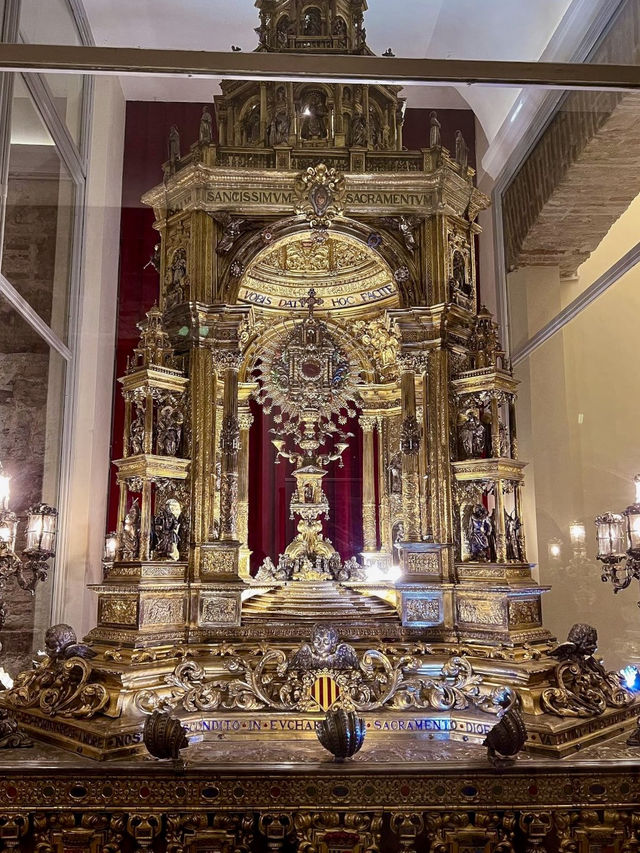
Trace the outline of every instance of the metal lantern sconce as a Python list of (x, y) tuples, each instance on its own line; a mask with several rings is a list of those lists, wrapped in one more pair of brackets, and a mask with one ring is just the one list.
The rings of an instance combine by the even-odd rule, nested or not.
[[(58, 514), (56, 509), (43, 502), (28, 508), (25, 535), (25, 547), (20, 557), (15, 552), (15, 548), (18, 529), (18, 517), (9, 507), (10, 477), (5, 474), (0, 463), (0, 589), (10, 576), (15, 575), (19, 586), (33, 594), (38, 582), (47, 580), (48, 562), (55, 554)], [(0, 627), (4, 624), (5, 608), (0, 602)]]
[(586, 529), (584, 523), (577, 521), (573, 521), (569, 527), (569, 531), (572, 548), (575, 554), (584, 554), (586, 543)]
[(603, 582), (611, 581), (615, 593), (627, 588), (633, 580), (640, 580), (640, 475), (636, 475), (634, 479), (636, 491), (635, 502), (626, 508), (623, 513), (606, 513), (595, 518), (598, 550), (597, 558), (604, 566), (602, 577)]
[(106, 564), (112, 564), (116, 557), (119, 544), (117, 532), (111, 532), (105, 536), (105, 540), (103, 556), (103, 562)]

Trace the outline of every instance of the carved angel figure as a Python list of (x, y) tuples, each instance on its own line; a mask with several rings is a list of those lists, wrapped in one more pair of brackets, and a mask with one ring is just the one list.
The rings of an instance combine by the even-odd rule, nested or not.
[(317, 624), (312, 628), (311, 643), (303, 643), (294, 654), (288, 666), (288, 670), (301, 670), (305, 671), (323, 669), (345, 670), (359, 668), (359, 663), (355, 649), (348, 644), (339, 642), (339, 636), (335, 626)]
[(222, 234), (219, 238), (217, 243), (216, 252), (221, 255), (226, 254), (230, 251), (236, 241), (247, 227), (247, 222), (244, 218), (232, 217), (228, 212), (221, 212), (211, 216), (223, 229)]
[(76, 634), (73, 628), (67, 624), (61, 623), (52, 626), (48, 628), (45, 634), (45, 649), (50, 660), (64, 659), (68, 659), (72, 657), (81, 657), (85, 659), (89, 659), (96, 656), (96, 652), (92, 650), (89, 646), (83, 643), (78, 643)]
[(402, 215), (397, 217), (382, 217), (382, 222), (390, 228), (399, 232), (405, 244), (405, 247), (411, 252), (415, 251), (417, 244), (414, 234), (415, 229), (419, 225), (420, 221), (419, 217)]
[(585, 623), (575, 623), (570, 630), (566, 641), (548, 653), (559, 660), (554, 673), (557, 686), (546, 688), (541, 695), (542, 706), (548, 711), (562, 717), (587, 717), (601, 715), (608, 707), (619, 708), (631, 704), (634, 696), (623, 687), (620, 674), (613, 672), (608, 672), (600, 661), (593, 656), (597, 648), (597, 632), (595, 628)]

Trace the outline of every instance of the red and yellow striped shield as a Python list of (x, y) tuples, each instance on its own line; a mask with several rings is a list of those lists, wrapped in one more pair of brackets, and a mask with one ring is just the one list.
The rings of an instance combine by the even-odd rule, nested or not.
[(339, 687), (332, 677), (328, 675), (321, 675), (315, 681), (312, 687), (311, 694), (313, 698), (324, 711), (327, 711), (339, 696)]

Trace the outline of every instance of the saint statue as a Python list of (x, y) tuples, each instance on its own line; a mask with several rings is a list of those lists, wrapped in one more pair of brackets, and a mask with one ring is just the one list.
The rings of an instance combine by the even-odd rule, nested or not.
[(469, 411), (459, 429), (459, 435), (462, 452), (465, 458), (478, 458), (483, 456), (485, 448), (486, 435), (484, 425), (473, 411)]
[(305, 13), (303, 23), (303, 34), (306, 36), (320, 36), (322, 33), (322, 24), (321, 13), (319, 9), (315, 7), (310, 7)]
[(120, 536), (121, 555), (123, 560), (130, 560), (137, 559), (139, 553), (140, 537), (140, 509), (138, 499), (135, 499), (125, 517), (122, 530)]
[(174, 405), (168, 404), (161, 407), (158, 415), (157, 432), (157, 448), (159, 453), (168, 456), (177, 456), (180, 444), (182, 433), (183, 415)]
[(521, 522), (514, 509), (510, 514), (505, 510), (506, 553), (507, 560), (523, 561), (522, 542), (520, 534), (521, 528)]
[(181, 508), (179, 502), (174, 499), (168, 499), (165, 504), (163, 511), (154, 517), (154, 549), (156, 557), (164, 557), (175, 561), (179, 559), (180, 523)]
[(466, 170), (468, 166), (468, 148), (461, 131), (457, 130), (455, 134), (455, 156), (456, 162), (460, 165), (463, 170)]
[(485, 561), (489, 560), (490, 550), (490, 537), (492, 530), (492, 525), (488, 517), (488, 510), (481, 504), (477, 504), (472, 509), (469, 519), (467, 530), (469, 552), (472, 560)]
[(212, 141), (212, 116), (207, 106), (204, 106), (202, 112), (199, 129), (199, 143), (202, 145), (209, 145)]
[(392, 495), (401, 495), (402, 491), (402, 472), (400, 454), (394, 454), (389, 464), (390, 486), (390, 491)]
[(431, 148), (441, 147), (441, 125), (437, 117), (437, 113), (434, 111), (430, 111), (430, 141), (429, 143)]
[(305, 139), (323, 139), (327, 137), (327, 125), (326, 120), (327, 112), (323, 95), (316, 91), (311, 93), (309, 101), (303, 111), (303, 116), (302, 137)]
[(287, 144), (289, 140), (290, 126), (291, 125), (287, 101), (285, 88), (281, 86), (277, 88), (275, 104), (273, 110), (273, 116), (269, 128), (269, 142), (270, 146)]
[(172, 125), (168, 137), (168, 158), (171, 163), (175, 164), (176, 161), (180, 159), (180, 137), (178, 129), (176, 125)]
[(367, 147), (367, 135), (366, 124), (361, 105), (356, 105), (356, 110), (353, 117), (351, 125), (351, 147)]
[(132, 421), (130, 425), (129, 431), (130, 451), (131, 455), (143, 454), (144, 450), (145, 424), (145, 411), (143, 406), (136, 406), (136, 416)]

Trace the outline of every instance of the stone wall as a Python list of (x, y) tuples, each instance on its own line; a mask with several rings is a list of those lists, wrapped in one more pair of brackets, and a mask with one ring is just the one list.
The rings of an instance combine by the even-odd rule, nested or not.
[[(59, 436), (47, 431), (47, 418), (57, 418), (62, 401), (61, 390), (50, 371), (52, 355), (46, 343), (7, 301), (0, 299), (0, 459), (11, 478), (11, 507), (23, 521), (27, 507), (44, 499), (56, 499), (51, 494), (43, 495), (43, 487), (50, 491), (57, 480)], [(54, 303), (56, 283), (64, 273), (66, 261), (60, 269), (60, 252), (67, 250), (60, 238), (60, 225), (68, 211), (59, 212), (60, 183), (58, 177), (59, 165), (53, 148), (43, 151), (37, 146), (13, 146), (9, 186), (2, 272), (48, 325), (58, 310)], [(8, 581), (4, 596), (8, 612), (7, 622), (0, 636), (3, 647), (1, 664), (12, 674), (30, 657), (34, 640), (35, 599), (31, 594), (20, 589), (13, 578)], [(65, 304), (61, 313), (66, 317), (66, 287), (62, 287), (62, 294)], [(36, 595), (49, 595), (49, 589), (40, 586)], [(34, 150), (25, 152), (16, 149), (27, 148)], [(18, 540), (17, 551), (23, 545)]]

